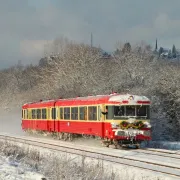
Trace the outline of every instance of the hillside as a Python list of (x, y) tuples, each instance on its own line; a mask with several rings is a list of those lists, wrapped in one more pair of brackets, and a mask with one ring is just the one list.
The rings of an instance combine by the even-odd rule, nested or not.
[(23, 103), (43, 99), (49, 99), (61, 97), (63, 98), (67, 97), (84, 96), (91, 94), (95, 95), (100, 94), (108, 94), (114, 91), (121, 93), (130, 93), (140, 95), (144, 95), (148, 97), (152, 100), (152, 109), (153, 140), (180, 140), (180, 66), (178, 62), (173, 63), (159, 59), (149, 50), (136, 51), (135, 49), (130, 51), (120, 53), (110, 58), (102, 58), (99, 48), (91, 48), (88, 46), (81, 44), (72, 44), (70, 43), (60, 49), (62, 50), (55, 56), (48, 56), (40, 60), (38, 65), (35, 66), (31, 65), (25, 67), (20, 64), (5, 70), (0, 71), (0, 93), (1, 107), (8, 110), (12, 107), (20, 107)]

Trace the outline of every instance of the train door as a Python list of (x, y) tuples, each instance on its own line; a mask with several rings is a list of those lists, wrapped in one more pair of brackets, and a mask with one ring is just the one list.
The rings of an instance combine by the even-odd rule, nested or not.
[(100, 124), (101, 130), (101, 135), (100, 133), (101, 137), (104, 137), (104, 117), (102, 113), (104, 108), (103, 105), (99, 105), (101, 106), (98, 106), (98, 121), (100, 121), (101, 126)]
[(48, 131), (51, 131), (49, 132), (56, 130), (54, 129), (55, 125), (56, 113), (56, 108), (52, 107), (50, 108), (49, 109), (49, 118), (47, 122), (47, 127)]
[(36, 109), (32, 109), (32, 119), (30, 123), (31, 129), (36, 129)]
[(60, 112), (62, 108), (61, 108), (57, 106), (56, 108), (55, 106), (56, 110), (56, 117), (54, 121), (54, 131), (56, 132), (60, 132), (60, 116), (61, 112)]

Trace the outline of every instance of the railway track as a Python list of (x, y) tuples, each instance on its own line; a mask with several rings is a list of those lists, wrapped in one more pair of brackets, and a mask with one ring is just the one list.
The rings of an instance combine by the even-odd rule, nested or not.
[(152, 149), (139, 149), (137, 150), (132, 150), (132, 151), (145, 154), (150, 155), (165, 157), (173, 158), (176, 159), (180, 159), (180, 152), (178, 151), (167, 151)]
[[(57, 151), (59, 151), (76, 155), (85, 156), (85, 157), (102, 159), (104, 161), (137, 168), (154, 172), (164, 175), (172, 177), (176, 179), (180, 179), (180, 161), (179, 163), (180, 156), (177, 154), (161, 152), (158, 152), (157, 154), (153, 154), (157, 152), (150, 150), (134, 150), (130, 151), (110, 149), (106, 148), (102, 148), (83, 146), (79, 146), (73, 145), (70, 143), (65, 143), (60, 141), (48, 140), (22, 136), (0, 135), (1, 140), (17, 142), (17, 143), (21, 143), (34, 146), (37, 147), (46, 148), (50, 150)], [(144, 158), (143, 156), (149, 157), (147, 158), (149, 159)]]

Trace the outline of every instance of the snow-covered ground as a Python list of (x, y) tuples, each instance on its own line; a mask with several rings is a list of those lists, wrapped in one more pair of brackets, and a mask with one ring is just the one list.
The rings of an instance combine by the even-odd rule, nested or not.
[(19, 162), (15, 161), (14, 158), (8, 157), (7, 157), (0, 155), (0, 180), (41, 180), (43, 177), (44, 176), (33, 171), (33, 169), (29, 168), (28, 168), (24, 166)]
[[(151, 141), (146, 145), (146, 147), (153, 148), (161, 149), (176, 150), (180, 150), (180, 142), (176, 142), (162, 141)], [(142, 147), (145, 147), (145, 144), (144, 146), (142, 143)]]

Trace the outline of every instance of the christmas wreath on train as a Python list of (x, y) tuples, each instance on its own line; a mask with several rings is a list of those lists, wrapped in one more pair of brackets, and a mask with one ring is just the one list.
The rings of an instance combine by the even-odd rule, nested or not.
[(134, 129), (139, 129), (144, 127), (144, 123), (141, 121), (137, 121), (133, 123), (131, 123), (127, 121), (122, 121), (120, 124), (120, 128), (123, 129), (133, 128)]

